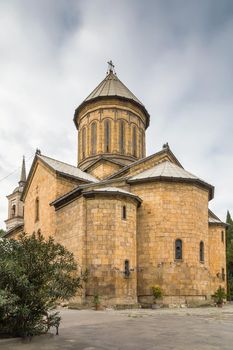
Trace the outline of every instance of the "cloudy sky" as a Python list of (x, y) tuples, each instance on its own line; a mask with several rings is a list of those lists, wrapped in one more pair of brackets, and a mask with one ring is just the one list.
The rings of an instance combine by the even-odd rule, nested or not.
[(210, 202), (210, 207), (224, 220), (228, 208), (233, 213), (233, 10), (233, 0), (143, 0), (120, 0), (116, 1), (94, 0), (0, 0), (0, 228), (5, 227), (3, 222), (7, 215), (7, 201), (5, 197), (16, 187), (19, 176), (19, 168), (24, 154), (29, 168), (36, 148), (40, 148), (43, 154), (74, 164), (76, 163), (77, 145), (76, 129), (72, 121), (74, 110), (105, 76), (109, 59), (113, 60), (118, 76), (145, 105), (151, 116), (151, 123), (147, 133), (147, 155), (151, 154), (161, 149), (163, 143), (168, 141), (172, 150), (186, 169), (215, 186), (215, 199)]

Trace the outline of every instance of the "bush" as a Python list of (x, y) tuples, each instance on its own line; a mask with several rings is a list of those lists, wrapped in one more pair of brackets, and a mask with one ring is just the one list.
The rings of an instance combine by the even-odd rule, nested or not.
[(161, 288), (158, 286), (152, 286), (152, 292), (155, 304), (157, 302), (155, 301), (163, 296), (163, 292)]
[(20, 235), (19, 241), (4, 239), (0, 241), (0, 333), (16, 336), (31, 336), (47, 332), (50, 327), (59, 325), (60, 317), (57, 312), (52, 311), (55, 307), (57, 302), (68, 299), (74, 296), (81, 285), (84, 275), (78, 275), (77, 270), (77, 264), (72, 253), (70, 252), (60, 244), (54, 242), (54, 238), (50, 238), (46, 241), (41, 234), (29, 236), (24, 235)]
[(226, 300), (226, 296), (225, 289), (223, 287), (219, 286), (219, 287), (215, 293), (214, 295), (214, 299), (217, 305), (222, 305), (224, 300), (225, 298)]

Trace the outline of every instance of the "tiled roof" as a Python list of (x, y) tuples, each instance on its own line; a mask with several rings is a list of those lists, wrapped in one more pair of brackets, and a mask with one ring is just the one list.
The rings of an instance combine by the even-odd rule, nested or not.
[(110, 72), (106, 77), (91, 93), (84, 101), (85, 102), (94, 99), (98, 97), (115, 96), (123, 97), (128, 99), (133, 100), (143, 106), (143, 105), (139, 99), (123, 84), (113, 72)]
[(107, 177), (107, 180), (117, 178), (115, 177), (119, 175), (121, 176), (130, 169), (141, 164), (145, 163), (150, 160), (156, 157), (158, 157), (164, 154), (166, 157), (166, 155), (172, 159), (179, 167), (183, 168), (183, 167), (171, 150), (169, 146), (168, 148), (164, 148), (161, 150), (155, 153), (140, 159), (129, 164), (124, 166), (123, 168)]
[(134, 194), (130, 192), (120, 188), (114, 187), (104, 187), (100, 188), (97, 188), (81, 192), (84, 194), (82, 195), (94, 194), (100, 193), (99, 194), (111, 194), (118, 195), (116, 194), (125, 195), (131, 197), (137, 200), (139, 204), (139, 206), (142, 201), (141, 198)]
[(173, 163), (169, 161), (165, 161), (159, 164), (158, 164), (153, 167), (133, 176), (128, 180), (136, 180), (149, 178), (162, 177), (176, 178), (185, 179), (198, 179), (198, 177), (188, 172), (182, 168)]
[(84, 172), (80, 169), (77, 167), (68, 164), (43, 155), (38, 155), (38, 158), (45, 162), (46, 163), (53, 169), (58, 172), (62, 174), (74, 177), (78, 179), (85, 180), (91, 182), (98, 182), (100, 181), (93, 176), (89, 174)]
[(200, 185), (208, 189), (209, 193), (209, 200), (213, 199), (214, 193), (214, 187), (182, 168), (175, 164), (171, 162), (166, 160), (159, 164), (158, 164), (151, 168), (133, 176), (126, 181), (130, 183), (144, 181), (159, 180), (178, 181), (191, 182), (195, 182)]
[(101, 188), (96, 188), (91, 191), (94, 192), (107, 192), (111, 193), (112, 192), (117, 193), (115, 192), (123, 193), (121, 194), (134, 195), (128, 191), (124, 190), (120, 188), (114, 187), (103, 187)]

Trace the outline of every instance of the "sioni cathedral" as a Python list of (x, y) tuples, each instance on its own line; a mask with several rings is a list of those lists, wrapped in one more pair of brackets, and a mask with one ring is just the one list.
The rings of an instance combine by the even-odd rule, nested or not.
[(99, 294), (103, 304), (110, 305), (123, 304), (152, 303), (152, 285), (159, 285), (164, 291), (163, 302), (166, 304), (208, 300), (220, 285), (226, 288), (225, 224), (208, 209), (208, 204), (214, 197), (214, 187), (186, 170), (172, 152), (167, 143), (153, 155), (146, 156), (146, 132), (150, 122), (150, 116), (144, 105), (140, 101), (118, 78), (111, 62), (106, 77), (76, 109), (74, 115), (74, 122), (78, 136), (77, 167), (49, 157), (37, 151), (27, 178), (24, 161), (18, 187), (8, 197), (9, 205), (6, 237), (17, 238), (18, 234), (23, 231), (29, 234), (40, 231), (45, 237), (52, 236), (74, 253), (82, 270), (88, 269), (89, 276), (81, 295), (77, 296), (77, 302), (84, 304), (91, 302), (94, 294)]

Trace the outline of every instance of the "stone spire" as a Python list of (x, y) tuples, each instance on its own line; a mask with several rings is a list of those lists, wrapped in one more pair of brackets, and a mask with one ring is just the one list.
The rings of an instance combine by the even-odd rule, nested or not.
[(24, 185), (26, 182), (26, 169), (25, 162), (25, 158), (23, 155), (23, 158), (21, 170), (21, 174), (19, 184), (19, 186), (24, 186)]

